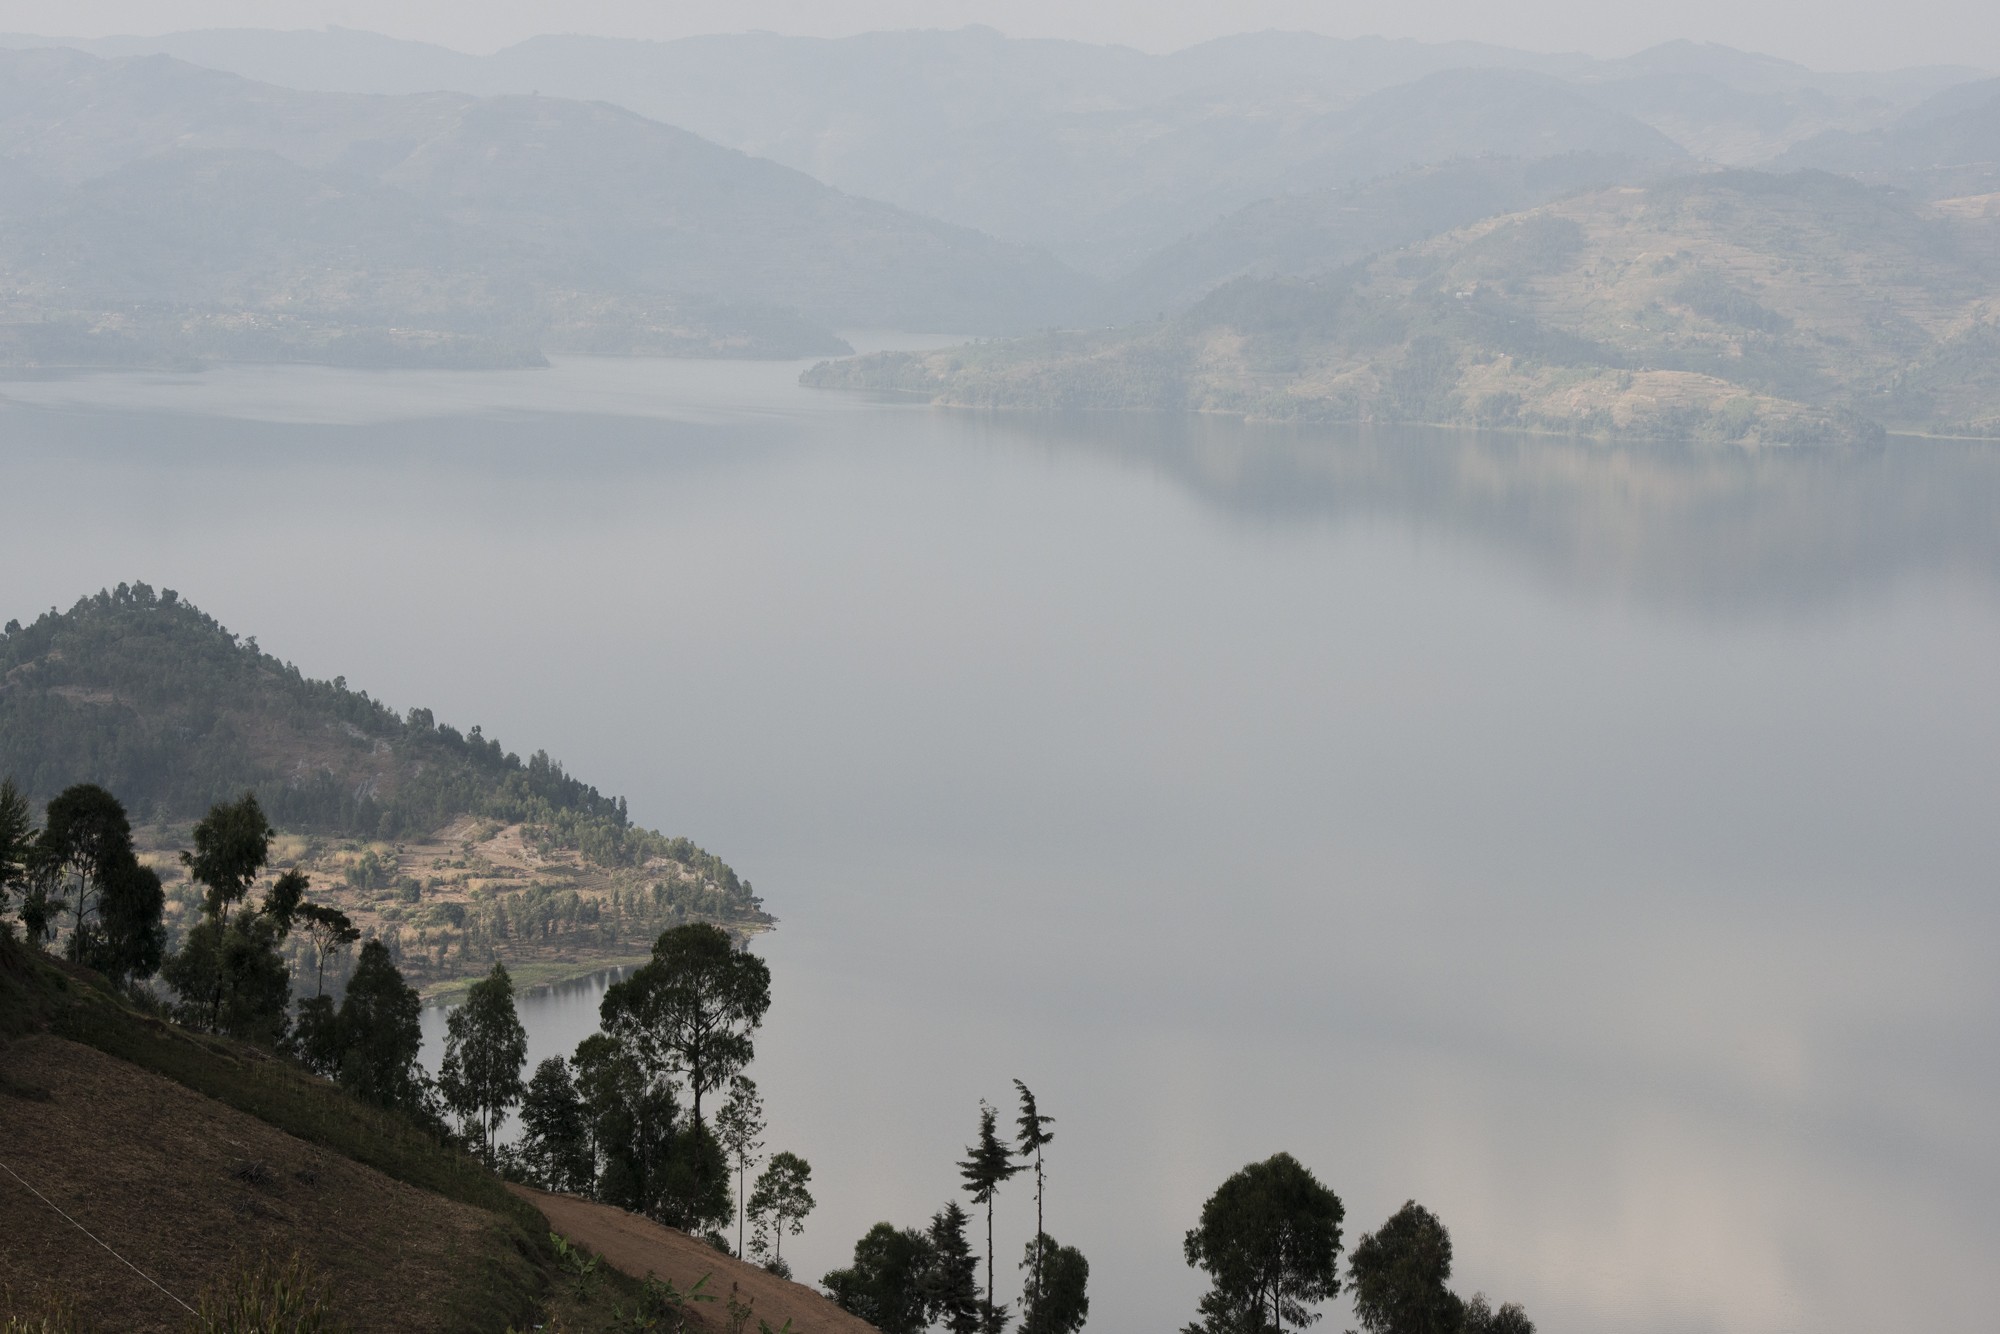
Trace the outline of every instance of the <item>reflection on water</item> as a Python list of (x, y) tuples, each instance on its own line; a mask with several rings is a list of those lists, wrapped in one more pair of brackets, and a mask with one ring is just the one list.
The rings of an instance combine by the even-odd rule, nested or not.
[[(752, 878), (782, 921), (755, 945), (773, 964), (775, 999), (754, 1070), (772, 1109), (771, 1145), (806, 1155), (820, 1204), (795, 1252), (802, 1274), (832, 1268), (873, 1221), (919, 1222), (951, 1195), (978, 1104), (1025, 1078), (1056, 1117), (1049, 1229), (1092, 1259), (1093, 1329), (1179, 1328), (1199, 1293), (1179, 1246), (1207, 1191), (1243, 1161), (1288, 1147), (1343, 1194), (1353, 1238), (1415, 1196), (1453, 1227), (1461, 1287), (1523, 1302), (1548, 1331), (1977, 1329), (1991, 1303), (1971, 1282), (2000, 1241), (1995, 880), (2000, 860), (2000, 449), (1952, 444), (1752, 453), (1401, 431), (1323, 433), (1171, 419), (1050, 420), (937, 412), (798, 391), (787, 368), (576, 362), (534, 376), (413, 381), (316, 371), (202, 382), (192, 408), (139, 376), (0, 389), (0, 465), (29, 505), (9, 509), (6, 617), (132, 577), (175, 588), (308, 671), (559, 756), (649, 823), (694, 836)], [(533, 1058), (570, 1050), (594, 1021), (601, 981), (527, 996)], [(1001, 1193), (1001, 1254), (1028, 1239), (1026, 1194)]]

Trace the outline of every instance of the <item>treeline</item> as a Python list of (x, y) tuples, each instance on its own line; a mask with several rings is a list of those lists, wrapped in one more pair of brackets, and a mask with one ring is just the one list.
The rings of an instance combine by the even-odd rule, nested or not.
[[(507, 970), (497, 962), (448, 1018), (444, 1060), (435, 1080), (421, 1067), (420, 1001), (384, 941), (361, 935), (339, 911), (309, 900), (310, 882), (295, 869), (268, 876), (272, 829), (254, 794), (214, 806), (196, 826), (182, 861), (202, 895), (200, 921), (167, 953), (160, 878), (135, 860), (124, 810), (104, 788), (79, 784), (52, 799), (39, 829), (22, 793), (0, 781), (0, 930), (104, 972), (139, 1004), (185, 1026), (256, 1042), (335, 1081), (361, 1100), (399, 1110), (508, 1177), (639, 1212), (791, 1277), (782, 1249), (814, 1210), (810, 1164), (793, 1152), (765, 1153), (766, 1111), (748, 1068), (771, 999), (769, 967), (712, 924), (692, 923), (660, 933), (647, 964), (605, 991), (598, 1031), (525, 1077), (527, 1042)], [(1232, 1174), (1207, 1201), (1183, 1242), (1184, 1259), (1211, 1282), (1184, 1334), (1281, 1334), (1317, 1323), (1324, 1303), (1347, 1292), (1366, 1334), (1534, 1334), (1522, 1308), (1452, 1292), (1452, 1240), (1439, 1218), (1412, 1200), (1355, 1244), (1342, 1269), (1344, 1204), (1298, 1160), (1282, 1152)], [(958, 1176), (985, 1227), (954, 1198), (919, 1227), (879, 1222), (854, 1244), (852, 1263), (821, 1278), (833, 1301), (885, 1333), (1079, 1334), (1090, 1315), (1087, 1258), (1048, 1234), (1043, 1204), (1054, 1122), (1020, 1080), (1013, 1135), (1002, 1137), (997, 1109), (984, 1101)], [(1022, 1255), (1019, 1306), (999, 1300), (993, 1205), (1003, 1186), (1024, 1174), (1034, 1183), (1035, 1230)], [(296, 999), (284, 947), (293, 936), (310, 940), (314, 994)], [(323, 965), (359, 942), (359, 958), (338, 1005), (324, 989)], [(504, 1120), (518, 1107), (523, 1131), (517, 1145), (499, 1143)], [(142, 985), (157, 974), (171, 1001)]]
[(474, 726), (464, 733), (419, 707), (400, 714), (339, 678), (316, 681), (232, 632), (171, 591), (134, 582), (81, 599), (65, 613), (52, 608), (28, 625), (11, 620), (0, 634), (0, 773), (13, 774), (29, 799), (42, 800), (86, 780), (116, 791), (142, 821), (190, 820), (212, 805), (251, 789), (274, 822), (301, 831), (372, 840), (429, 833), (465, 814), (525, 826), (541, 847), (571, 849), (603, 867), (635, 867), (656, 860), (677, 864), (715, 887), (728, 910), (755, 913), (760, 901), (728, 865), (683, 837), (670, 838), (632, 824), (623, 798), (604, 795), (540, 751), (524, 760)]

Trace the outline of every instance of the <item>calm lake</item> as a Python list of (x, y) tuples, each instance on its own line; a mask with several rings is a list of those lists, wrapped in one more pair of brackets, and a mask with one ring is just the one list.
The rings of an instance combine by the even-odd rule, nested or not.
[[(795, 365), (568, 360), (547, 371), (440, 375), (274, 368), (0, 383), (5, 617), (26, 617), (124, 579), (169, 586), (302, 669), (559, 757), (650, 825), (691, 836), (748, 875), (782, 924), (758, 943), (776, 978), (756, 1066), (779, 1147), (808, 1157), (820, 1206), (788, 1253), (805, 1279), (838, 1264), (873, 1221), (918, 1224), (953, 1194), (982, 1096), (1007, 1106), (1018, 1075), (1054, 1117), (1048, 1230), (1090, 1257), (1093, 1331), (1156, 1334), (1187, 1323), (1202, 1285), (1180, 1253), (1206, 1193), (1244, 1162), (1290, 1149), (1345, 1199), (1350, 1243), (1414, 1197), (1451, 1227), (1458, 1290), (1523, 1302), (1545, 1334), (1987, 1328), (2000, 1194), (2000, 446), (1906, 442), (1866, 454), (1627, 447), (1414, 431), (1309, 431), (1163, 419), (1046, 419), (958, 414), (797, 389)], [(537, 1056), (573, 1044), (595, 1007), (592, 983), (529, 1002)], [(1032, 1192), (1016, 1181), (998, 1202), (1004, 1296), (1033, 1225)]]

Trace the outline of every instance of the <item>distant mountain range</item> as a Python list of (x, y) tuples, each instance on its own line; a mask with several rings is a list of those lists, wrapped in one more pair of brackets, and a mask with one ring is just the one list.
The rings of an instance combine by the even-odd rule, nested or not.
[(605, 104), (523, 96), (477, 98), (454, 93), (385, 97), (297, 92), (159, 57), (107, 60), (69, 50), (0, 51), (0, 271), (5, 275), (0, 355), (43, 364), (142, 362), (221, 356), (443, 364), (521, 364), (547, 350), (801, 356), (844, 350), (834, 326), (990, 331), (1033, 326), (1073, 296), (1075, 277), (1051, 257), (831, 189), (802, 174)]
[[(87, 41), (0, 37), (0, 365), (196, 364), (207, 359), (303, 359), (352, 364), (520, 365), (554, 351), (811, 358), (844, 352), (837, 328), (994, 335), (1166, 322), (1115, 336), (1136, 348), (1216, 315), (1345, 287), (1363, 265), (1369, 302), (1420, 301), (1426, 288), (1382, 276), (1496, 220), (1729, 168), (1832, 171), (1878, 189), (1877, 209), (1963, 238), (2000, 198), (2000, 81), (1961, 67), (1834, 75), (1718, 46), (1674, 42), (1615, 61), (1477, 45), (1249, 33), (1162, 56), (1073, 42), (1012, 40), (976, 27), (822, 40), (749, 33), (660, 43), (551, 35), (481, 57), (359, 32), (223, 30)], [(1963, 333), (1905, 340), (1893, 373), (1873, 329), (1846, 359), (1802, 351), (1826, 304), (1794, 320), (1779, 374), (1765, 347), (1695, 370), (1688, 346), (1659, 357), (1638, 338), (1592, 336), (1596, 366), (1697, 373), (1806, 410), (1961, 425), (1985, 421), (1978, 357), (1984, 308), (1969, 294)], [(1734, 272), (1736, 246), (1777, 265), (1790, 233), (1731, 239), (1721, 227), (1691, 238), (1694, 267)], [(1821, 391), (1814, 376), (1862, 374), (1874, 399)], [(992, 385), (954, 373), (948, 393), (999, 394)], [(1455, 325), (1436, 334), (1469, 348), (1485, 333)], [(881, 361), (819, 377), (881, 379)], [(1015, 355), (986, 349), (965, 362), (990, 368)], [(1039, 347), (1107, 339), (1043, 333)], [(1118, 400), (1127, 390), (1107, 383), (1085, 397)]]
[(1756, 165), (1823, 132), (1869, 133), (1979, 71), (1954, 67), (1837, 75), (1719, 46), (1676, 41), (1618, 61), (1525, 52), (1476, 43), (1330, 38), (1304, 33), (1244, 33), (1163, 56), (1077, 42), (1009, 39), (985, 28), (885, 33), (832, 40), (746, 33), (654, 42), (576, 36), (541, 36), (484, 57), (352, 31), (216, 30), (74, 43), (103, 55), (161, 54), (295, 88), (366, 93), (467, 92), (600, 99), (802, 171), (838, 188), (1053, 252), (1100, 277), (1113, 277), (1222, 214), (1271, 195), (1321, 189), (1474, 153), (1663, 152), (1738, 166)]

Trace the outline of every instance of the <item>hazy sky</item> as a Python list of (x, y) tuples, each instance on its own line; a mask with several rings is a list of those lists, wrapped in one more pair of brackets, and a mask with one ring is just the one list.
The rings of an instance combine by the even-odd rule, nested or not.
[(356, 27), (483, 52), (541, 32), (577, 32), (655, 38), (756, 29), (818, 35), (842, 35), (874, 29), (987, 24), (1015, 36), (1060, 36), (1168, 50), (1220, 34), (1277, 27), (1346, 36), (1377, 34), (1433, 40), (1468, 38), (1533, 49), (1618, 55), (1681, 36), (1782, 55), (1821, 68), (1872, 68), (1921, 63), (1966, 63), (2000, 69), (2000, 5), (1990, 0), (1907, 0), (1890, 6), (1875, 0), (1684, 0), (1670, 5), (1654, 0), (566, 0), (86, 0), (0, 0), (0, 30), (79, 36), (163, 32), (192, 27)]

